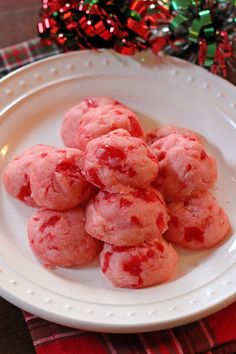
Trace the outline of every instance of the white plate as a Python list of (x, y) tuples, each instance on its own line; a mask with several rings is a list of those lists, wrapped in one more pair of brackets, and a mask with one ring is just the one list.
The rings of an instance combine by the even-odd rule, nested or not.
[(61, 269), (50, 271), (43, 268), (34, 257), (27, 242), (26, 231), (26, 221), (34, 211), (7, 196), (1, 184), (0, 189), (0, 277), (1, 295), (9, 301), (26, 310), (44, 318), (61, 324), (88, 330), (115, 332), (134, 332), (161, 329), (190, 322), (213, 312), (231, 303), (235, 298), (236, 278), (236, 111), (235, 88), (224, 80), (210, 74), (204, 70), (182, 61), (171, 58), (157, 57), (147, 54), (140, 54), (134, 57), (125, 57), (106, 51), (99, 53), (85, 51), (56, 56), (28, 66), (6, 77), (0, 84), (0, 102), (2, 110), (0, 121), (0, 171), (11, 158), (25, 148), (38, 143), (62, 146), (59, 131), (64, 113), (73, 105), (88, 95), (110, 95), (126, 104), (137, 112), (146, 127), (170, 123), (191, 128), (204, 136), (209, 142), (208, 149), (217, 158), (219, 169), (219, 179), (214, 193), (230, 217), (232, 228), (232, 235), (219, 247), (210, 251), (196, 252), (179, 251), (180, 257), (178, 270), (175, 279), (168, 283), (140, 290), (118, 289), (113, 287), (102, 274), (96, 261), (88, 267), (70, 270)]

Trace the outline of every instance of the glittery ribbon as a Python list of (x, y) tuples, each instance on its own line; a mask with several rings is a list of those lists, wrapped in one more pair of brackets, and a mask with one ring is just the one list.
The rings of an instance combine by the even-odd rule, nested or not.
[(144, 50), (149, 48), (155, 53), (162, 51), (185, 58), (208, 68), (212, 71), (225, 75), (226, 61), (232, 57), (235, 50), (233, 44), (236, 40), (236, 0), (124, 0), (42, 0), (41, 20), (38, 24), (39, 35), (46, 44), (59, 43), (65, 50), (104, 47), (112, 47), (120, 53), (132, 56), (137, 50)]

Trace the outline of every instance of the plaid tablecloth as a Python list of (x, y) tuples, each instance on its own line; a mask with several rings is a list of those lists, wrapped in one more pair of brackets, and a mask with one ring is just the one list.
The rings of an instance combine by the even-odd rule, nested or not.
[[(126, 354), (194, 354), (198, 353), (215, 354), (231, 354), (236, 353), (236, 302), (226, 308), (208, 317), (190, 324), (171, 329), (163, 330), (154, 332), (137, 334), (115, 334), (97, 333), (73, 329), (51, 323), (28, 313), (23, 313), (37, 354)], [(62, 51), (55, 46), (49, 47), (43, 46), (37, 38), (12, 47), (0, 49), (0, 78), (12, 71), (22, 66), (48, 56), (57, 54)]]
[(21, 43), (17, 45), (4, 48), (0, 49), (0, 78), (14, 70), (22, 66), (53, 55), (59, 54), (62, 50), (55, 45), (50, 46), (44, 46), (37, 37), (29, 41)]
[(200, 353), (213, 354), (236, 354), (236, 301), (235, 303), (220, 311), (208, 317), (190, 324), (170, 329), (147, 333), (135, 334), (115, 334), (97, 333), (72, 329), (54, 324), (41, 319), (35, 316), (25, 313), (25, 317), (37, 354), (131, 354), (196, 354)]

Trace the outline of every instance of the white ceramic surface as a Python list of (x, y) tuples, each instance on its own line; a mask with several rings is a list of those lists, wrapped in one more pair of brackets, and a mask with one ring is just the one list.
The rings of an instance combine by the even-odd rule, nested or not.
[(235, 87), (202, 69), (180, 60), (141, 53), (133, 57), (120, 56), (113, 52), (105, 51), (99, 53), (84, 51), (57, 56), (35, 63), (13, 73), (0, 82), (0, 171), (10, 159), (25, 148), (40, 143), (62, 146), (59, 131), (64, 113), (74, 104), (89, 95), (110, 95), (126, 104), (137, 112), (146, 128), (161, 124), (171, 123), (193, 129), (204, 136), (208, 142), (208, 150), (217, 158), (219, 169), (219, 177), (214, 193), (230, 217), (232, 228), (231, 236), (219, 247), (208, 251), (192, 252), (178, 250), (179, 254), (179, 264), (176, 276), (173, 280), (165, 284), (140, 290), (118, 289), (113, 287), (101, 273), (97, 261), (90, 265), (79, 269), (59, 269), (52, 271), (44, 269), (34, 257), (27, 242), (26, 223), (33, 210), (10, 198), (0, 184), (0, 281), (1, 295), (11, 302), (32, 313), (52, 321), (77, 328), (100, 331), (115, 332), (139, 332), (166, 328), (190, 322), (213, 312), (234, 301), (236, 286), (236, 106)]

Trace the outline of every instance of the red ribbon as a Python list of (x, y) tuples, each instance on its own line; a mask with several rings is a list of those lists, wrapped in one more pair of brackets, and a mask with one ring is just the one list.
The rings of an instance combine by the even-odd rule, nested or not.
[(220, 34), (220, 42), (216, 50), (215, 56), (214, 59), (214, 63), (211, 68), (211, 72), (217, 74), (215, 73), (222, 74), (224, 78), (225, 77), (227, 76), (226, 59), (233, 57), (233, 48), (231, 44), (230, 45), (228, 35), (226, 32), (222, 31)]

